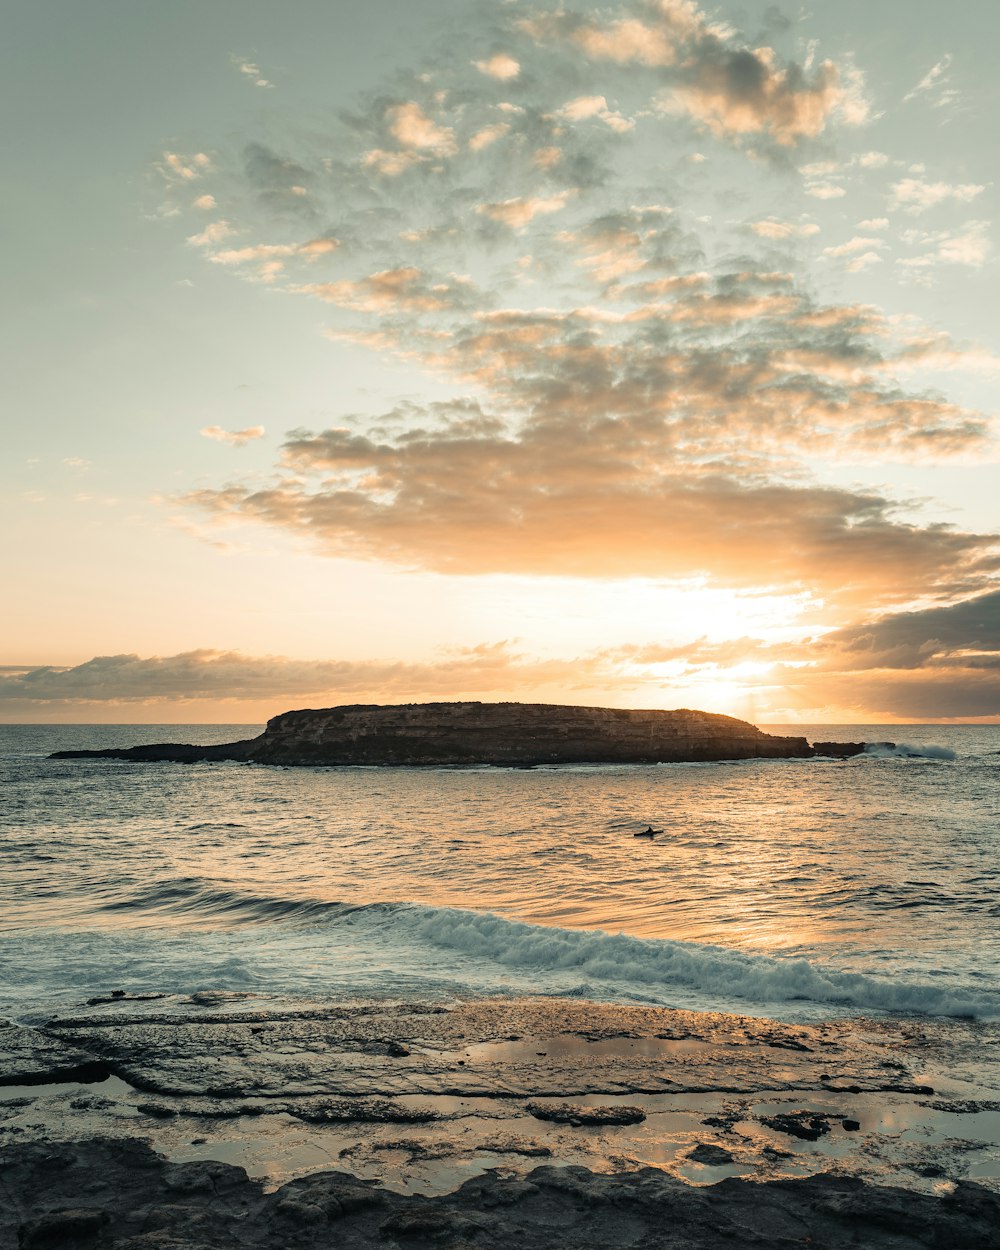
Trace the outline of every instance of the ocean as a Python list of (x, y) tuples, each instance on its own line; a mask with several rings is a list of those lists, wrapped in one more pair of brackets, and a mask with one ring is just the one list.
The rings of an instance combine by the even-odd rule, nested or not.
[[(1000, 726), (768, 726), (769, 731), (824, 740), (896, 741), (851, 760), (777, 760), (682, 765), (459, 769), (283, 768), (229, 764), (178, 765), (46, 758), (54, 750), (167, 741), (222, 742), (255, 735), (260, 726), (34, 726), (0, 726), (0, 1015), (35, 1023), (94, 994), (112, 991), (185, 993), (219, 990), (340, 999), (375, 996), (437, 998), (537, 994), (737, 1012), (791, 1021), (842, 1015), (894, 1013), (1000, 1019)], [(649, 824), (663, 832), (652, 841), (632, 837)]]

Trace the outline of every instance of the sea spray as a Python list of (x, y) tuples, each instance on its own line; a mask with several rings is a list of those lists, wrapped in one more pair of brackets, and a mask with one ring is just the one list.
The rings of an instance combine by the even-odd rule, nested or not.
[(568, 971), (632, 998), (653, 991), (658, 1002), (678, 988), (699, 993), (707, 1000), (734, 999), (761, 1005), (802, 1001), (861, 1009), (966, 1017), (995, 1016), (1000, 1010), (1000, 995), (957, 991), (953, 988), (900, 979), (887, 980), (863, 974), (825, 968), (807, 960), (748, 953), (700, 943), (640, 938), (597, 930), (576, 930), (527, 924), (488, 913), (413, 905), (403, 910), (397, 926), (431, 944), (507, 968), (534, 973), (543, 987), (548, 973)]
[(870, 757), (882, 759), (895, 758), (925, 759), (947, 761), (954, 761), (957, 757), (956, 752), (948, 747), (932, 744), (920, 745), (901, 743), (874, 742), (866, 744), (864, 754)]

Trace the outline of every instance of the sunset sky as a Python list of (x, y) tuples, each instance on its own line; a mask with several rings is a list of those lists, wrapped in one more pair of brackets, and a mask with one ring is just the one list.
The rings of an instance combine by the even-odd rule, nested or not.
[(527, 0), (289, 0), (13, 2), (4, 39), (7, 401), (2, 464), (5, 602), (0, 694), (2, 721), (254, 722), (296, 706), (466, 698), (703, 708), (760, 722), (1000, 719), (1000, 515), (995, 397), (1000, 371), (997, 6), (984, 0), (843, 0), (815, 5), (648, 0), (546, 7)]

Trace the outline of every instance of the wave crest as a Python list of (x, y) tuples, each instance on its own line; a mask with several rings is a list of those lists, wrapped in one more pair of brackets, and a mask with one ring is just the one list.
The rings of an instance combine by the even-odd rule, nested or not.
[(917, 745), (902, 743), (895, 744), (887, 743), (866, 743), (864, 754), (876, 758), (916, 758), (949, 761), (955, 760), (957, 756), (955, 751), (948, 747), (937, 745)]
[(412, 905), (405, 920), (406, 927), (426, 942), (513, 969), (538, 972), (541, 983), (553, 969), (625, 989), (634, 997), (637, 990), (656, 991), (656, 999), (675, 988), (697, 991), (706, 995), (763, 1004), (803, 1000), (859, 1009), (966, 1017), (995, 1016), (1000, 1008), (997, 997), (947, 987), (893, 980), (824, 968), (801, 958), (785, 958), (746, 953), (711, 945), (662, 939), (646, 939), (603, 931), (553, 928), (504, 919), (494, 914)]
[(341, 966), (345, 958), (358, 973), (410, 979), (428, 976), (473, 994), (530, 993), (592, 997), (604, 1001), (639, 1001), (704, 1010), (758, 1009), (794, 1003), (824, 1005), (849, 1010), (1000, 1019), (1000, 995), (947, 983), (933, 984), (894, 976), (892, 980), (826, 967), (801, 957), (771, 956), (691, 941), (637, 937), (598, 929), (576, 929), (532, 924), (487, 912), (403, 902), (359, 904), (255, 895), (194, 878), (176, 878), (104, 905), (104, 910), (130, 914), (143, 927), (177, 917), (203, 928), (239, 928), (245, 958), (273, 942), (293, 941), (314, 971)]

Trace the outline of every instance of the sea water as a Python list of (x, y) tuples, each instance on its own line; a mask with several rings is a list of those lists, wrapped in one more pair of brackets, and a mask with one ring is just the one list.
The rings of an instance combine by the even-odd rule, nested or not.
[[(281, 768), (232, 764), (182, 765), (46, 758), (54, 750), (167, 741), (222, 742), (256, 735), (259, 726), (0, 726), (0, 1014), (33, 1021), (112, 988), (146, 992), (249, 991), (275, 995), (439, 997), (531, 993), (740, 1012), (792, 1020), (839, 1014), (896, 1012), (1000, 1018), (1000, 726), (774, 726), (816, 740), (895, 741), (851, 760), (770, 760), (688, 765), (501, 768)], [(650, 824), (663, 831), (652, 841), (632, 836)]]

